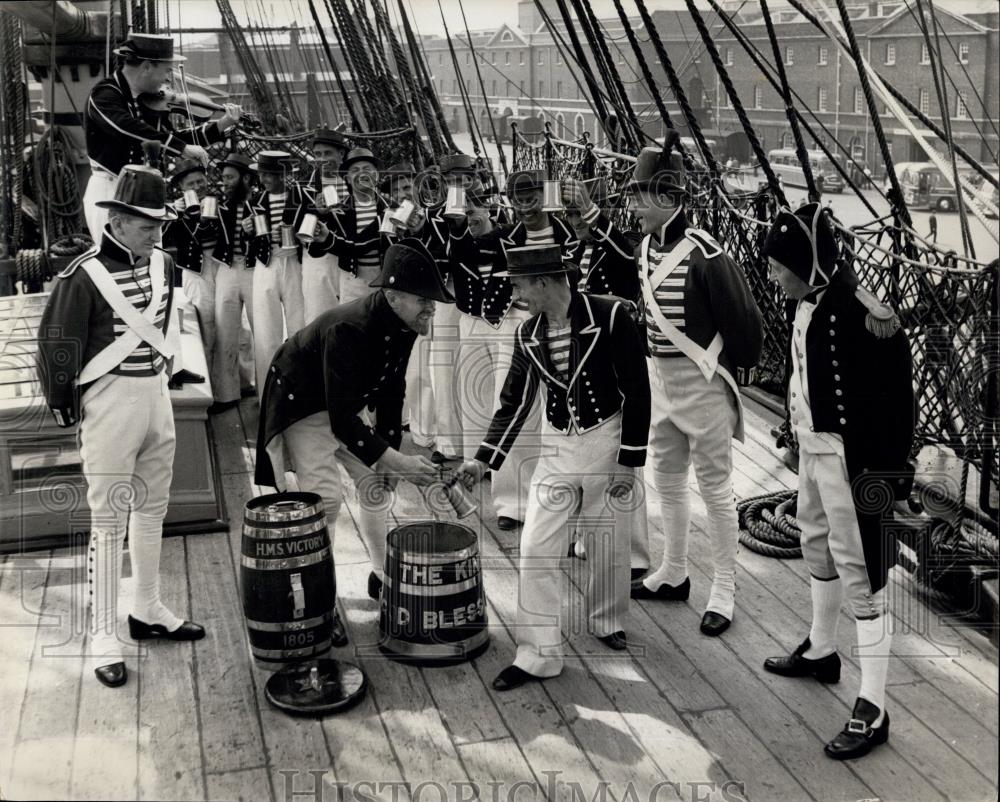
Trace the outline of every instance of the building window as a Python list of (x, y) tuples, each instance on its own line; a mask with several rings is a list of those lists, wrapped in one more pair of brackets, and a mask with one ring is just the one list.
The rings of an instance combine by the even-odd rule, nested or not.
[(562, 98), (562, 93), (563, 83), (561, 80), (556, 82), (556, 98)]
[(491, 63), (494, 64), (496, 63), (496, 51), (492, 51), (491, 54)]
[(537, 63), (539, 66), (544, 65), (544, 51), (540, 49), (538, 52)]
[(724, 61), (726, 66), (733, 66), (733, 48), (727, 47), (724, 52), (725, 52), (725, 59)]
[(525, 54), (523, 50), (522, 50), (520, 51), (519, 52), (519, 65), (524, 65), (525, 63)]
[(557, 49), (555, 53), (555, 65), (562, 65), (563, 63), (561, 52)]
[(863, 93), (860, 87), (856, 86), (854, 89), (854, 96), (853, 106), (855, 114), (862, 114), (864, 110), (864, 98)]
[(919, 89), (919, 110), (924, 114), (929, 114), (929, 92), (925, 89)]
[(545, 97), (545, 83), (543, 80), (539, 80), (538, 87), (538, 97)]
[(492, 82), (492, 92), (493, 96), (497, 96), (497, 80), (494, 79)]
[(818, 111), (823, 112), (827, 111), (827, 107), (828, 91), (827, 87), (822, 86), (818, 88), (818, 94), (817, 105)]
[(524, 97), (525, 95), (525, 83), (522, 79), (519, 83), (519, 89), (520, 97)]
[(509, 51), (505, 51), (504, 56), (504, 61), (505, 65), (509, 65), (510, 63), (510, 53)]
[[(757, 110), (762, 108), (762, 90), (760, 86), (754, 86), (754, 106)], [(728, 93), (727, 98), (728, 100)]]
[(969, 57), (970, 47), (968, 42), (960, 42), (958, 48), (958, 59), (961, 64), (969, 64)]
[(884, 61), (885, 65), (894, 65), (896, 62), (896, 48), (894, 44), (887, 44), (885, 50), (885, 56)]
[(506, 30), (501, 34), (500, 41), (506, 43), (513, 42), (514, 38), (510, 30)]
[(926, 42), (921, 44), (921, 53), (920, 64), (925, 65), (930, 64), (930, 55), (928, 46)]
[(452, 88), (451, 90), (452, 94), (456, 94), (458, 90), (457, 89), (457, 80), (453, 79), (452, 82)]
[(625, 62), (625, 57), (624, 52), (623, 50), (619, 48), (618, 51), (618, 64), (624, 64)]
[(732, 100), (727, 92), (723, 92), (722, 103), (723, 107), (729, 109), (733, 108), (732, 105)]
[(956, 99), (956, 110), (955, 115), (956, 119), (969, 119), (970, 117), (969, 111), (967, 105), (967, 96), (965, 91), (959, 93)]
[(824, 46), (820, 46), (818, 50), (818, 58), (817, 65), (828, 65), (828, 48)]
[(794, 51), (792, 47), (786, 47), (785, 52), (785, 65), (790, 66), (794, 64)]
[(438, 59), (438, 63), (439, 65), (443, 65), (443, 53), (439, 53)]
[(465, 54), (465, 62), (468, 66), (471, 62), (471, 54), (468, 50)]

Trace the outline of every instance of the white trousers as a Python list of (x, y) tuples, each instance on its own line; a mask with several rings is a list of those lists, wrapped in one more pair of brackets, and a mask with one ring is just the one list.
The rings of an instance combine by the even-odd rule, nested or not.
[(275, 249), (267, 266), (257, 264), (253, 270), (253, 286), (252, 297), (256, 376), (257, 387), (262, 389), (272, 358), (285, 339), (303, 327), (304, 316), (301, 267), (294, 249)]
[(302, 288), (304, 303), (304, 323), (308, 324), (321, 314), (334, 308), (339, 302), (340, 276), (343, 272), (338, 267), (338, 257), (333, 254), (325, 254), (320, 257), (312, 257), (305, 249), (302, 259)]
[[(628, 471), (616, 462), (620, 441), (621, 415), (584, 434), (564, 435), (544, 423), (541, 436), (543, 453), (532, 476), (527, 513), (521, 537), (519, 567), (519, 595), (514, 637), (518, 649), (513, 664), (536, 676), (551, 677), (561, 672), (568, 638), (581, 628), (573, 615), (565, 616), (562, 605), (569, 597), (569, 577), (561, 569), (573, 531), (582, 535), (588, 552), (586, 597), (589, 631), (600, 638), (625, 629), (629, 600), (629, 578), (630, 500), (611, 499), (608, 493), (611, 473)], [(575, 525), (570, 521), (580, 492), (584, 501)]]
[(430, 374), (430, 365), (432, 341), (431, 336), (417, 335), (407, 366), (405, 377), (406, 387), (405, 392), (403, 414), (410, 427), (411, 438), (414, 444), (421, 447), (429, 448), (435, 445), (436, 425), (435, 399)]
[(826, 580), (839, 576), (847, 599), (856, 618), (872, 618), (885, 614), (887, 603), (884, 589), (872, 594), (857, 517), (844, 458), (836, 453), (816, 454), (801, 450), (799, 462), (798, 495), (796, 517), (800, 527), (803, 556), (811, 574), (818, 579)]
[[(516, 327), (531, 315), (525, 310), (512, 309), (498, 330), (479, 319), (460, 315), (460, 344), (455, 381), (458, 391), (465, 456), (472, 458), (485, 437), (494, 413), (499, 409), (499, 397), (512, 361)], [(527, 508), (528, 492), (540, 447), (539, 439), (542, 422), (538, 398), (501, 469), (492, 474), (492, 497), (497, 515), (524, 522)]]
[(85, 219), (91, 237), (96, 244), (100, 244), (103, 231), (108, 219), (108, 209), (96, 207), (98, 201), (113, 200), (118, 178), (105, 171), (94, 168), (88, 181), (83, 198), (83, 203)]
[[(252, 328), (253, 324), (253, 290), (254, 270), (246, 267), (245, 257), (235, 255), (231, 266), (208, 257), (215, 265), (215, 316), (216, 328), (215, 357), (212, 363), (211, 378), (215, 402), (227, 403), (241, 398), (241, 385), (251, 385), (254, 371), (252, 363), (253, 338), (244, 331), (243, 320), (244, 309)], [(242, 351), (250, 349), (250, 369), (242, 363)]]
[(181, 269), (182, 289), (195, 308), (199, 321), (206, 362), (211, 374), (213, 366), (216, 343), (216, 312), (215, 308), (217, 261), (211, 257), (209, 253), (203, 253), (201, 273), (196, 273), (186, 269)]
[[(430, 379), (433, 390), (435, 417), (435, 440), (437, 450), (449, 457), (461, 457), (472, 458), (475, 452), (464, 453), (462, 427), (455, 378), (455, 366), (460, 350), (460, 320), (462, 316), (456, 305), (438, 303), (435, 312), (429, 357)], [(448, 289), (454, 291), (453, 283), (449, 280)]]
[(153, 377), (131, 377), (107, 374), (88, 388), (82, 400), (82, 417), (79, 432), (81, 457), (91, 515), (91, 531), (88, 558), (88, 576), (91, 598), (91, 654), (99, 665), (117, 661), (123, 653), (117, 627), (122, 623), (118, 603), (125, 534), (129, 532), (130, 553), (135, 589), (131, 614), (147, 623), (159, 623), (173, 629), (181, 622), (159, 602), (159, 563), (162, 526), (167, 511), (175, 447), (174, 421), (165, 371)]
[[(293, 424), (281, 434), (295, 470), (300, 491), (317, 493), (323, 500), (330, 536), (333, 541), (336, 522), (344, 494), (339, 466), (343, 465), (356, 486), (361, 519), (358, 523), (362, 538), (369, 552), (372, 570), (381, 578), (384, 572), (388, 515), (393, 505), (394, 495), (391, 483), (385, 475), (372, 469), (359, 460), (331, 432), (328, 412), (322, 411)], [(268, 452), (280, 450), (280, 437), (269, 445)], [(283, 483), (283, 476), (278, 476), (276, 480)]]
[(731, 618), (733, 613), (738, 535), (738, 521), (732, 485), (732, 439), (738, 419), (736, 402), (727, 384), (717, 374), (709, 383), (694, 363), (685, 357), (655, 358), (649, 360), (652, 407), (649, 447), (653, 480), (660, 502), (665, 540), (662, 567), (645, 581), (677, 585), (686, 577), (690, 510), (690, 495), (687, 485), (689, 470), (692, 464), (706, 509), (713, 568), (713, 583), (707, 609)]

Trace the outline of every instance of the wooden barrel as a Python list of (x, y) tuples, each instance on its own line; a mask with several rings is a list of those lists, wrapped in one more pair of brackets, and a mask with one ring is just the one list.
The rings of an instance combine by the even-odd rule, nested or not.
[(435, 521), (410, 524), (395, 529), (388, 534), (384, 585), (382, 593), (380, 620), (381, 648), (395, 659), (426, 663), (446, 663), (467, 660), (483, 651), (488, 644), (487, 616), (477, 539), (473, 531), (465, 526), (450, 522)]
[(331, 633), (336, 601), (336, 588), (331, 546), (321, 497), (310, 492), (258, 496), (245, 504), (240, 569), (244, 612), (252, 654), (262, 667), (278, 668), (283, 664), (315, 659), (331, 649)]

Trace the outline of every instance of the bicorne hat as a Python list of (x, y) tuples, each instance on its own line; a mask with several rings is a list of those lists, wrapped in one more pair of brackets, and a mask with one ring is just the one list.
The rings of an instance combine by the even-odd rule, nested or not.
[(569, 272), (576, 269), (575, 265), (570, 261), (563, 258), (562, 249), (559, 245), (537, 244), (506, 249), (507, 269), (493, 275), (509, 278), (548, 275)]
[(127, 214), (165, 223), (175, 219), (179, 216), (174, 209), (167, 205), (166, 186), (162, 173), (150, 167), (135, 165), (127, 165), (122, 170), (118, 179), (114, 199), (96, 202), (98, 207), (121, 211)]
[(662, 148), (647, 147), (642, 149), (637, 158), (632, 177), (626, 185), (626, 191), (650, 190), (663, 193), (681, 191), (685, 191), (685, 170), (679, 149), (680, 139), (676, 131), (670, 130), (665, 138)]
[(377, 278), (369, 284), (370, 287), (393, 289), (444, 303), (454, 303), (455, 299), (447, 289), (432, 254), (420, 240), (411, 237), (402, 239), (388, 248), (383, 259), (381, 271)]
[(795, 211), (785, 207), (779, 210), (766, 237), (762, 250), (763, 256), (772, 258), (811, 286), (817, 287), (826, 286), (835, 270), (839, 249), (829, 216), (820, 204), (814, 202), (805, 204)]
[(161, 62), (185, 62), (187, 57), (174, 55), (174, 41), (172, 36), (168, 35), (137, 33), (133, 33), (130, 38), (121, 43), (114, 51), (117, 55), (145, 60)]

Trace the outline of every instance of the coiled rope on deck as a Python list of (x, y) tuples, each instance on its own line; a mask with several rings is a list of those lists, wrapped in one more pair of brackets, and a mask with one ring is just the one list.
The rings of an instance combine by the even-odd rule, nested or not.
[(749, 549), (765, 556), (783, 559), (802, 558), (800, 543), (801, 534), (795, 516), (797, 499), (797, 490), (784, 490), (748, 498), (738, 503), (739, 541)]

